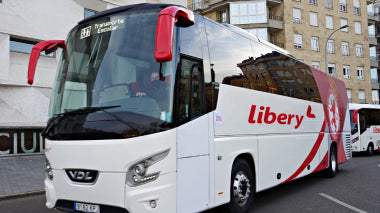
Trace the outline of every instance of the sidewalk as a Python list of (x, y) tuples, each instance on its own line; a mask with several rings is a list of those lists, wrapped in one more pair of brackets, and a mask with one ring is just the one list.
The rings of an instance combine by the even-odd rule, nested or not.
[(34, 155), (30, 156), (4, 157), (0, 157), (0, 200), (20, 196), (24, 196), (30, 194), (39, 194), (44, 192), (44, 184), (43, 182), (45, 178), (45, 159), (44, 155)]

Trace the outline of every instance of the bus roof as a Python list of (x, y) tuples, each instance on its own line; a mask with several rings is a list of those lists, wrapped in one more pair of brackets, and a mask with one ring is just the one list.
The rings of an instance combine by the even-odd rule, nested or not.
[(352, 110), (367, 109), (380, 109), (380, 105), (370, 104), (360, 104), (350, 103), (349, 105), (349, 109)]

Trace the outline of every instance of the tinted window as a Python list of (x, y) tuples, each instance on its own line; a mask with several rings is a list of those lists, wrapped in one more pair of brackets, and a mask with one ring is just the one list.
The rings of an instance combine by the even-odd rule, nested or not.
[(179, 122), (187, 121), (195, 118), (205, 113), (205, 90), (203, 74), (203, 70), (202, 61), (199, 59), (182, 55), (181, 54), (180, 70), (178, 78), (177, 84), (178, 101), (177, 99), (178, 110), (177, 114)]
[(317, 102), (321, 102), (319, 92), (310, 67), (294, 59), (280, 53), (270, 47), (247, 38), (234, 32), (229, 29), (206, 20), (207, 36), (209, 45), (211, 69), (215, 76), (215, 81), (220, 83), (281, 95)]
[(226, 28), (211, 22), (207, 20), (206, 25), (207, 36), (210, 54), (210, 58), (211, 68), (215, 75), (215, 81), (226, 84), (233, 84), (233, 80), (244, 78), (242, 71), (237, 65), (238, 64), (252, 56), (252, 51), (250, 43), (250, 40)]
[(189, 27), (181, 28), (180, 29), (180, 52), (186, 55), (187, 55), (199, 58), (204, 58), (202, 57), (201, 42), (201, 37), (202, 35), (201, 31), (201, 27), (200, 27), (203, 20), (203, 19), (197, 16), (195, 16), (195, 24)]
[[(318, 89), (312, 73), (309, 66), (276, 51), (272, 50), (272, 51), (255, 58), (248, 59), (239, 64), (238, 67), (243, 71), (245, 78), (240, 80), (242, 87), (261, 91), (276, 94), (302, 99), (311, 101), (320, 102), (321, 101)], [(255, 53), (257, 49), (261, 52), (265, 47), (261, 44), (253, 42), (253, 48)], [(238, 83), (233, 84), (238, 86)]]

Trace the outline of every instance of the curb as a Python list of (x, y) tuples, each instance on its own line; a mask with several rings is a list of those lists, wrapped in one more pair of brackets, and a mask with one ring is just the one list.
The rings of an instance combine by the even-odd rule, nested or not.
[(30, 196), (44, 194), (45, 192), (45, 190), (38, 190), (36, 191), (31, 191), (22, 193), (6, 195), (0, 195), (0, 201), (3, 200), (13, 199), (16, 198)]

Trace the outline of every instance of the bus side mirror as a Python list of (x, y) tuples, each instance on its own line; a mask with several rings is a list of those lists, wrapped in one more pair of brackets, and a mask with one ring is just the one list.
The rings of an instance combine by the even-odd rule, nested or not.
[(353, 122), (356, 123), (358, 122), (358, 116), (357, 118), (358, 110), (354, 110), (353, 115)]
[(45, 51), (46, 55), (56, 51), (58, 47), (60, 47), (66, 49), (65, 41), (63, 40), (48, 40), (50, 41), (45, 41), (37, 43), (32, 49), (32, 50), (29, 61), (28, 72), (28, 84), (32, 85), (34, 81), (35, 70), (37, 65), (38, 60), (42, 51)]
[(175, 25), (183, 27), (187, 27), (194, 24), (194, 15), (192, 11), (185, 8), (175, 6), (171, 6), (164, 9), (159, 13), (158, 18), (156, 29), (155, 52), (155, 58), (157, 62), (167, 62), (171, 60), (173, 56), (173, 50), (174, 28)]

